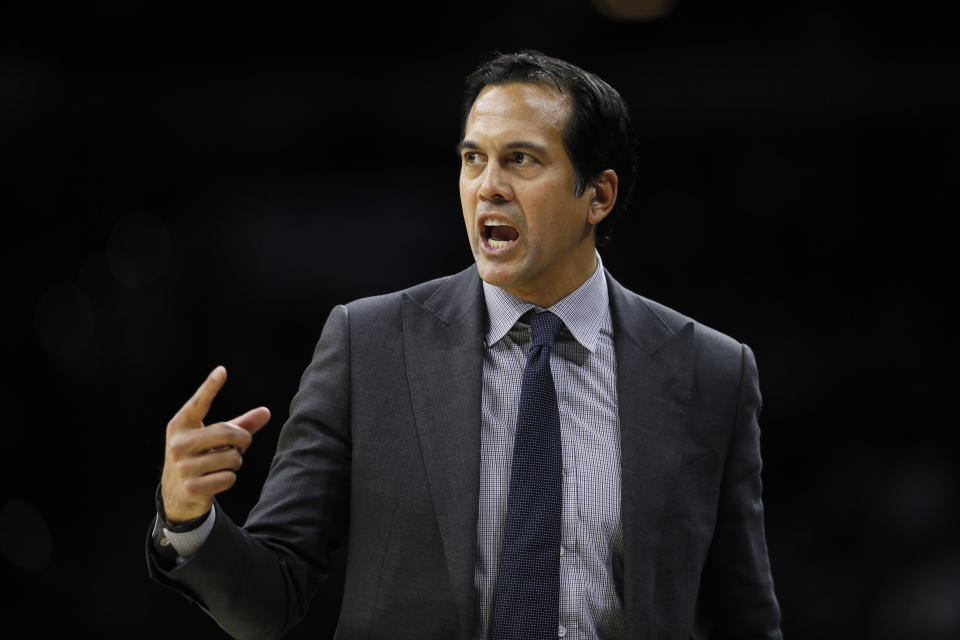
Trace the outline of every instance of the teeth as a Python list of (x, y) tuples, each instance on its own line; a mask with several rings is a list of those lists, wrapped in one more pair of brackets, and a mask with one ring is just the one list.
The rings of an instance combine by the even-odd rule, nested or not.
[[(493, 249), (505, 248), (512, 245), (517, 241), (497, 240), (492, 237), (492, 233), (487, 232), (483, 234), (488, 246)], [(513, 225), (505, 219), (494, 217), (484, 219), (483, 226), (488, 230), (493, 227), (500, 226), (508, 226), (513, 227)]]

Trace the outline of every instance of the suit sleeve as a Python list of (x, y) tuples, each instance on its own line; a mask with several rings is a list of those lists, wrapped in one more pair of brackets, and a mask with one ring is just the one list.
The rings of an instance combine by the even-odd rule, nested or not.
[(291, 407), (290, 417), (280, 433), (276, 454), (260, 497), (243, 528), (234, 524), (219, 506), (213, 530), (199, 551), (177, 567), (160, 557), (147, 541), (148, 571), (153, 578), (195, 601), (235, 638), (273, 638), (281, 635), (302, 617), (319, 584), (330, 570), (330, 552), (339, 546), (346, 534), (349, 509), (351, 447), (350, 430), (350, 349), (348, 311), (342, 306), (332, 310)]
[(739, 400), (735, 426), (723, 473), (715, 533), (702, 575), (694, 637), (698, 638), (747, 640), (782, 638), (780, 627), (780, 609), (775, 595), (764, 530), (761, 475), (760, 432), (758, 421), (761, 404), (757, 369), (753, 352), (743, 344)]

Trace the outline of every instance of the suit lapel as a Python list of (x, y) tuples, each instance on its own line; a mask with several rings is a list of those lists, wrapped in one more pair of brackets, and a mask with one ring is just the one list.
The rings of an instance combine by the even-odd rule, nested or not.
[[(679, 444), (686, 425), (686, 414), (692, 387), (693, 357), (693, 322), (671, 328), (641, 297), (624, 288), (608, 275), (616, 353), (622, 456), (622, 486), (621, 511), (624, 539), (624, 605), (628, 637), (644, 637), (643, 629), (656, 629), (658, 625), (656, 593), (658, 578), (670, 574), (675, 567), (657, 566), (664, 558), (658, 551), (662, 544), (661, 536), (666, 529), (659, 518), (669, 512), (667, 484), (670, 472), (679, 466), (681, 454)], [(681, 559), (669, 557), (665, 561), (671, 565)]]
[(464, 636), (472, 636), (475, 596), (476, 533), (479, 487), (483, 337), (485, 310), (480, 282), (474, 266), (446, 281), (433, 295), (422, 304), (409, 296), (403, 299), (404, 353), (413, 408), (430, 490), (437, 516)]

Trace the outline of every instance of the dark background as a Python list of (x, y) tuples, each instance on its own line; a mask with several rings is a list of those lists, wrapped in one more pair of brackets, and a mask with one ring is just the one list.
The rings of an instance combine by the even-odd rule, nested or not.
[[(668, 15), (646, 23), (607, 20), (588, 0), (465, 3), (315, 3), (311, 9), (276, 3), (208, 10), (147, 1), (8, 7), (0, 13), (0, 154), (4, 161), (3, 226), (4, 364), (0, 525), (4, 636), (47, 637), (84, 629), (97, 637), (219, 637), (223, 634), (195, 606), (147, 579), (142, 549), (162, 460), (164, 424), (216, 363), (231, 373), (211, 417), (222, 420), (264, 403), (275, 415), (247, 456), (238, 485), (221, 499), (226, 511), (241, 521), (258, 496), (290, 400), (331, 306), (453, 272), (470, 264), (457, 193), (458, 110), (463, 76), (492, 51), (535, 47), (596, 72), (620, 90), (632, 108), (639, 135), (640, 174), (633, 208), (602, 258), (621, 283), (746, 342), (756, 352), (761, 374), (768, 539), (785, 631), (790, 638), (960, 638), (960, 523), (958, 519), (958, 442), (950, 399), (958, 384), (951, 300), (956, 292), (952, 191), (958, 168), (955, 23), (921, 5), (679, 3)], [(292, 637), (323, 637), (335, 624), (338, 600), (335, 576)]]

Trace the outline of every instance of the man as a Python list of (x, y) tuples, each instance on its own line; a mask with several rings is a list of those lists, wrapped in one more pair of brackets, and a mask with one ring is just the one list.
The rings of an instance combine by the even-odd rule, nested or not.
[(560, 60), (526, 52), (498, 57), (468, 76), (461, 144), (460, 194), (467, 233), (476, 264), (463, 272), (394, 294), (356, 301), (332, 311), (291, 408), (263, 494), (242, 529), (214, 504), (213, 496), (232, 486), (242, 455), (270, 413), (259, 407), (229, 422), (199, 428), (226, 374), (218, 367), (168, 425), (165, 467), (147, 556), (152, 576), (198, 601), (226, 630), (240, 638), (278, 637), (299, 619), (329, 567), (329, 552), (349, 539), (345, 587), (337, 633), (343, 638), (588, 638), (780, 638), (779, 617), (764, 540), (758, 424), (760, 401), (754, 358), (748, 347), (621, 287), (602, 267), (594, 246), (626, 203), (632, 179), (630, 122), (623, 99), (602, 80)]

